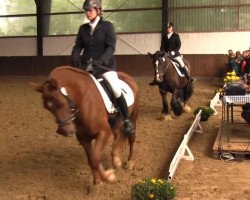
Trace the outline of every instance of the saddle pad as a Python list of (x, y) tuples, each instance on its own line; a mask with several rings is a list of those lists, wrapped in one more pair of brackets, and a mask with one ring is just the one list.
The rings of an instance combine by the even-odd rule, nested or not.
[[(114, 105), (111, 101), (107, 94), (97, 79), (91, 74), (89, 74), (94, 81), (103, 99), (106, 109), (109, 113), (113, 113), (117, 110), (116, 109)], [(127, 103), (128, 107), (131, 106), (134, 102), (134, 95), (132, 90), (128, 85), (128, 84), (123, 81), (119, 79), (119, 85), (122, 90), (122, 92), (124, 96)]]
[(171, 61), (175, 68), (180, 77), (184, 77), (185, 75), (181, 72), (179, 68), (180, 67), (175, 61), (174, 63), (171, 59)]

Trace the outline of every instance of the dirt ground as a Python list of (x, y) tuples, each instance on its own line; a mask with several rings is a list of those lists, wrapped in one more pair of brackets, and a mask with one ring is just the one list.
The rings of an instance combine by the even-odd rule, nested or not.
[[(47, 77), (0, 77), (0, 117), (1, 121), (0, 154), (0, 200), (75, 200), (92, 199), (87, 197), (87, 189), (92, 181), (91, 172), (87, 162), (85, 153), (74, 137), (65, 138), (55, 133), (56, 127), (52, 115), (43, 109), (40, 94), (34, 92), (29, 85), (30, 81), (42, 83)], [(148, 177), (167, 178), (169, 165), (180, 143), (194, 120), (193, 114), (184, 114), (172, 121), (167, 123), (156, 119), (161, 109), (161, 101), (157, 87), (149, 87), (150, 77), (136, 77), (140, 90), (140, 98), (141, 110), (138, 122), (137, 137), (135, 146), (136, 162), (135, 169), (131, 171), (116, 170), (118, 181), (112, 184), (102, 183), (97, 200), (130, 200), (131, 185), (141, 179)], [(177, 187), (177, 200), (199, 200), (203, 199), (210, 200), (245, 200), (250, 199), (250, 165), (249, 161), (237, 162), (226, 162), (222, 160), (212, 158), (212, 148), (220, 126), (221, 118), (221, 111), (218, 107), (219, 114), (210, 118), (207, 122), (201, 122), (204, 134), (195, 133), (190, 141), (189, 146), (195, 158), (194, 162), (182, 160), (172, 181)], [(209, 101), (213, 98), (215, 90), (223, 85), (218, 79), (204, 80), (200, 79), (195, 82), (194, 94), (190, 100), (190, 104), (193, 110), (198, 106), (209, 106)], [(105, 150), (104, 161), (105, 166), (111, 166), (110, 151), (110, 146)], [(124, 149), (124, 159), (126, 159), (128, 149), (126, 145)]]

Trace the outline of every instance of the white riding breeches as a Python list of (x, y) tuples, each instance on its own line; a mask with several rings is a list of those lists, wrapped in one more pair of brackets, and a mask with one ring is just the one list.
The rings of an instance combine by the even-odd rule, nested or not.
[(173, 58), (179, 62), (182, 68), (185, 67), (184, 61), (183, 60), (181, 56), (176, 56), (178, 57)]
[(121, 96), (122, 92), (118, 81), (119, 81), (118, 76), (116, 71), (108, 71), (101, 75), (110, 85), (112, 89), (113, 93), (116, 98), (119, 98)]

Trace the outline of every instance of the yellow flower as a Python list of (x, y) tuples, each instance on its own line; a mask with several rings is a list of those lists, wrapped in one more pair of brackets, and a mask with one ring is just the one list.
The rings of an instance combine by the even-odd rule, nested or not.
[(155, 184), (156, 183), (156, 179), (152, 179), (151, 182)]
[(161, 184), (163, 184), (163, 181), (160, 179), (157, 181)]
[(152, 199), (154, 198), (154, 194), (149, 194), (149, 198)]

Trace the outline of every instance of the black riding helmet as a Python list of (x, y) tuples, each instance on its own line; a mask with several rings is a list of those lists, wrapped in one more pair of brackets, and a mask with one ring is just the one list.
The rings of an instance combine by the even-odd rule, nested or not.
[(101, 3), (101, 1), (99, 0), (85, 0), (83, 6), (83, 10), (86, 11), (94, 8), (98, 8), (101, 9), (102, 8)]
[(171, 21), (169, 21), (166, 26), (167, 27), (174, 27), (174, 23)]

